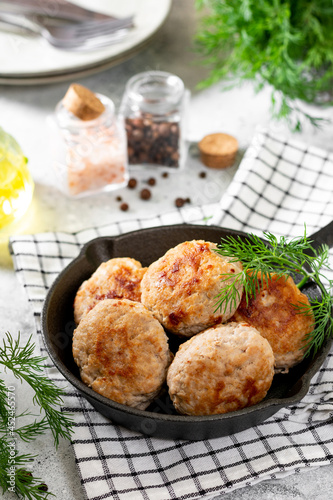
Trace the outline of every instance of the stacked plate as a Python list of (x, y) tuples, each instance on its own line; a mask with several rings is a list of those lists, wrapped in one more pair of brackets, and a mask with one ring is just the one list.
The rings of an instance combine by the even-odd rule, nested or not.
[[(77, 78), (96, 72), (104, 70), (132, 56), (144, 47), (163, 24), (170, 10), (171, 0), (129, 0), (122, 2), (115, 0), (99, 0), (94, 3), (94, 8), (100, 12), (118, 17), (123, 17), (134, 15), (134, 28), (130, 30), (129, 35), (117, 43), (91, 52), (73, 52), (61, 50), (49, 45), (47, 41), (38, 36), (29, 36), (0, 30), (0, 84), (19, 85), (31, 85), (61, 81)], [(87, 0), (76, 0), (75, 4), (91, 9), (91, 3)]]

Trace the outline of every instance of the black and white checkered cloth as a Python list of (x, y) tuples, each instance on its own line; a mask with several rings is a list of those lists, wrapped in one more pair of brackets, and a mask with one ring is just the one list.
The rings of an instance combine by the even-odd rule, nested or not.
[[(152, 500), (212, 498), (218, 494), (267, 479), (280, 477), (297, 472), (304, 467), (325, 465), (333, 462), (333, 354), (332, 351), (312, 381), (309, 392), (299, 404), (283, 409), (258, 426), (230, 436), (200, 442), (176, 441), (147, 437), (110, 423), (70, 387), (64, 402), (66, 409), (75, 415), (75, 431), (72, 441), (85, 495), (88, 500), (112, 498), (120, 500), (141, 499)], [(41, 307), (47, 291), (57, 275), (78, 253), (83, 243), (97, 236), (114, 235), (139, 228), (178, 223), (214, 224), (260, 234), (267, 230), (278, 235), (298, 236), (303, 234), (305, 222), (309, 235), (333, 219), (333, 154), (263, 132), (255, 136), (227, 192), (219, 204), (183, 209), (144, 220), (135, 220), (88, 229), (77, 233), (47, 233), (12, 237), (11, 242), (12, 254), (18, 278), (25, 288), (35, 315), (39, 337)], [(46, 366), (47, 374), (60, 385), (65, 382), (50, 361)], [(41, 341), (41, 350), (46, 353)]]

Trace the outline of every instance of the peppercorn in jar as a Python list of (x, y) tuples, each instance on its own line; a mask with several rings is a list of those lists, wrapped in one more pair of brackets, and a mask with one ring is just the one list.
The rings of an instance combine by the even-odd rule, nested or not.
[(120, 111), (125, 123), (128, 146), (128, 159), (130, 165), (151, 165), (167, 167), (171, 169), (177, 169), (183, 166), (186, 154), (185, 131), (186, 107), (189, 91), (185, 89), (183, 81), (178, 77), (167, 72), (155, 71), (149, 71), (133, 76), (127, 83)]

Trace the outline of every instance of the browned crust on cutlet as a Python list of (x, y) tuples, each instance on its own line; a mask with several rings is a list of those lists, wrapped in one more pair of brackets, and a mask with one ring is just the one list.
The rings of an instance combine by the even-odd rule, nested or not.
[(311, 315), (305, 315), (300, 313), (295, 306), (309, 306), (308, 298), (297, 288), (292, 278), (280, 277), (273, 275), (269, 281), (264, 280), (263, 286), (257, 294), (256, 298), (250, 297), (247, 305), (245, 293), (236, 312), (232, 320), (241, 321), (246, 321), (257, 329), (263, 337), (267, 339), (271, 345), (274, 353), (275, 358), (276, 370), (288, 372), (289, 368), (300, 362), (304, 356), (305, 338), (314, 329), (314, 317)]
[(123, 257), (125, 258), (113, 258), (101, 264), (89, 279), (82, 283), (76, 295), (74, 302), (74, 319), (78, 325), (82, 318), (102, 300), (109, 299), (125, 299), (140, 302), (141, 298), (141, 281), (146, 269), (141, 267), (141, 263), (131, 258)]

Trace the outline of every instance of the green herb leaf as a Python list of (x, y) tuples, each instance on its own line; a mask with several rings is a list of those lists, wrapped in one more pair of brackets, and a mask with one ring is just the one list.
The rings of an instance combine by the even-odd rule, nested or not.
[(33, 401), (38, 407), (40, 412), (46, 414), (38, 420), (36, 418), (30, 423), (20, 426), (16, 425), (20, 418), (30, 416), (30, 412), (25, 411), (18, 415), (12, 410), (8, 389), (0, 377), (0, 486), (4, 492), (12, 491), (20, 498), (31, 500), (40, 500), (48, 498), (51, 494), (39, 478), (34, 477), (29, 471), (29, 466), (34, 458), (32, 454), (19, 454), (16, 448), (16, 438), (29, 443), (48, 429), (52, 431), (55, 446), (58, 446), (60, 437), (69, 439), (72, 433), (73, 421), (68, 413), (62, 412), (58, 407), (62, 402), (62, 398), (65, 394), (64, 390), (55, 385), (43, 372), (43, 363), (46, 358), (34, 355), (35, 346), (30, 336), (26, 345), (21, 345), (20, 333), (15, 341), (10, 334), (6, 333), (0, 348), (0, 367), (3, 366), (5, 371), (11, 370), (15, 378), (22, 382), (28, 383), (35, 393)]
[(236, 85), (248, 80), (254, 81), (257, 92), (266, 84), (272, 86), (272, 113), (274, 117), (287, 120), (291, 128), (301, 130), (303, 121), (308, 120), (314, 126), (318, 127), (324, 124), (322, 118), (312, 116), (299, 108), (298, 100), (308, 103), (325, 103), (328, 107), (333, 101), (333, 5), (331, 0), (273, 0), (222, 0), (202, 0), (195, 2), (198, 9), (206, 8), (195, 40), (198, 53), (202, 55), (203, 61), (211, 69), (209, 77), (201, 83), (202, 87), (210, 85), (223, 79)]

